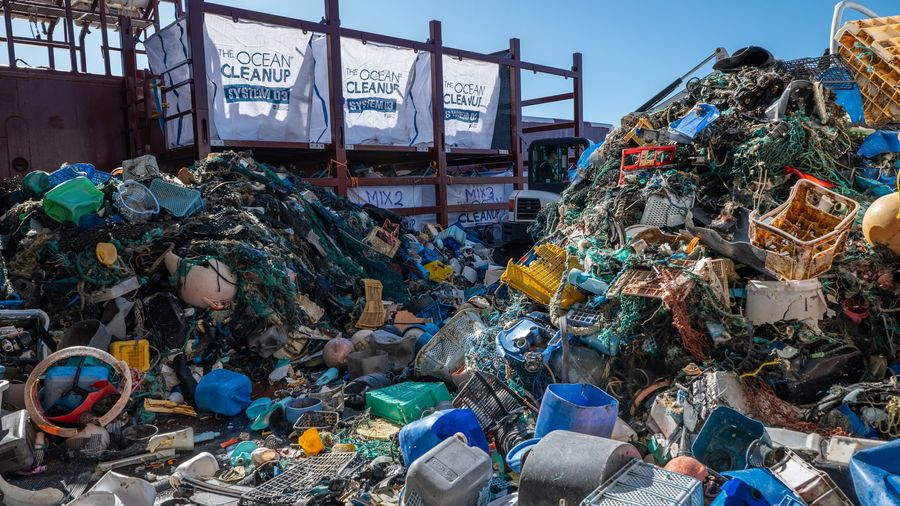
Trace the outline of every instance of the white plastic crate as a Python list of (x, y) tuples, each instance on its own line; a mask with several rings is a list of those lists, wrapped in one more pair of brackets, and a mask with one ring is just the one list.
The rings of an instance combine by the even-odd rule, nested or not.
[(582, 501), (581, 506), (704, 506), (704, 501), (702, 484), (694, 478), (669, 471), (635, 459), (625, 466), (611, 478)]
[(640, 223), (644, 225), (659, 227), (676, 227), (684, 224), (688, 213), (693, 206), (695, 195), (679, 196), (668, 193), (652, 194), (647, 200)]

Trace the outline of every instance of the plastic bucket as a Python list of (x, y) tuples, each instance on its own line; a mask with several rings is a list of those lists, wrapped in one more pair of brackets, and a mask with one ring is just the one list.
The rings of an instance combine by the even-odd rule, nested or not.
[(321, 400), (308, 397), (301, 397), (290, 400), (285, 406), (285, 419), (292, 425), (296, 422), (303, 413), (311, 411), (320, 411), (323, 404)]
[(601, 437), (609, 438), (612, 434), (618, 412), (618, 402), (604, 391), (590, 384), (558, 384), (550, 384), (545, 391), (535, 427), (535, 437), (540, 438), (555, 430), (564, 430)]
[(450, 410), (439, 411), (431, 415), (408, 424), (402, 428), (399, 434), (399, 445), (407, 468), (417, 459), (439, 444), (443, 440), (457, 433), (462, 433), (466, 438), (468, 446), (480, 448), (489, 454), (488, 444), (482, 428), (472, 410), (468, 409), (448, 409)]

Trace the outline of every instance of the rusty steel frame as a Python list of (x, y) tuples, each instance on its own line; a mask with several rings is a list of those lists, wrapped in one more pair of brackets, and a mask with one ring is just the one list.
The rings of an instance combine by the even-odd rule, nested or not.
[[(193, 61), (205, 61), (203, 38), (203, 20), (206, 13), (296, 28), (322, 34), (327, 36), (332, 143), (323, 146), (335, 169), (333, 177), (306, 180), (313, 184), (335, 188), (339, 195), (346, 195), (348, 188), (355, 186), (388, 186), (418, 181), (435, 186), (436, 206), (395, 210), (402, 215), (436, 213), (440, 225), (447, 226), (449, 212), (505, 209), (506, 203), (476, 204), (450, 206), (447, 202), (447, 186), (451, 184), (513, 184), (515, 189), (523, 189), (526, 182), (522, 133), (573, 128), (575, 136), (581, 136), (583, 128), (582, 54), (573, 52), (571, 68), (558, 68), (521, 60), (520, 39), (510, 38), (508, 48), (490, 55), (444, 46), (440, 20), (429, 21), (429, 39), (423, 42), (346, 28), (340, 25), (339, 0), (324, 0), (325, 16), (320, 23), (193, 0), (163, 0), (174, 3), (177, 17), (185, 16), (187, 20), (193, 78), (183, 84), (191, 87), (192, 103), (191, 111), (195, 143), (192, 147), (158, 153), (168, 158), (181, 157), (203, 158), (213, 150), (210, 140), (208, 93), (206, 86), (196, 86), (207, 81), (205, 65), (193, 65)], [(429, 148), (360, 145), (349, 147), (344, 144), (343, 92), (341, 88), (340, 43), (342, 37), (402, 47), (431, 53), (434, 146)], [(510, 70), (510, 150), (448, 148), (445, 144), (443, 114), (442, 55), (495, 63)], [(109, 47), (106, 0), (95, 0), (90, 11), (72, 9), (71, 0), (61, 0), (58, 10), (65, 15), (64, 42), (52, 40), (52, 32), (61, 17), (51, 21), (47, 40), (13, 37), (10, 6), (16, 0), (0, 0), (3, 6), (5, 27), (10, 40), (0, 37), (0, 42), (6, 42), (11, 68), (16, 69), (15, 44), (29, 44), (47, 47), (52, 56), (54, 48), (69, 49), (72, 74), (87, 75), (84, 40), (93, 19), (81, 23), (80, 43), (75, 43), (75, 16), (99, 15), (105, 76), (112, 76), (110, 50), (121, 53), (125, 99), (124, 107), (128, 120), (128, 146), (132, 155), (144, 152), (150, 147), (141, 140), (139, 118), (145, 119), (149, 107), (143, 71), (137, 69), (136, 54), (142, 54), (126, 34), (139, 34), (151, 26), (159, 30), (159, 0), (151, 0), (143, 19), (115, 18), (117, 25), (124, 28), (120, 34), (120, 48)], [(421, 153), (428, 158), (436, 173), (433, 177), (415, 178), (383, 178), (362, 181), (351, 177), (347, 167), (347, 151), (354, 153), (374, 152)], [(573, 121), (522, 128), (522, 107), (567, 100), (573, 103)], [(572, 81), (572, 92), (523, 100), (521, 86), (522, 70), (561, 77)], [(485, 177), (450, 177), (447, 165), (475, 164), (479, 161), (486, 163), (512, 163), (513, 176), (489, 178)], [(221, 140), (221, 147), (297, 150), (310, 154), (323, 151), (307, 143)], [(138, 88), (144, 89), (143, 99), (137, 100)]]

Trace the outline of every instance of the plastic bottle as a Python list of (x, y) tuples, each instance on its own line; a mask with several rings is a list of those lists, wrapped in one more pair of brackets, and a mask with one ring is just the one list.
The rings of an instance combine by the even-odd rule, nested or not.
[(584, 290), (597, 295), (604, 295), (609, 288), (608, 284), (578, 269), (570, 269), (567, 280), (569, 284), (575, 285)]

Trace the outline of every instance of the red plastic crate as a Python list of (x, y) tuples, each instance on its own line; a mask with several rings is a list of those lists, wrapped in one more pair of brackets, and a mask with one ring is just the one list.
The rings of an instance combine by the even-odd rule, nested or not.
[(656, 170), (675, 166), (675, 159), (676, 145), (668, 146), (648, 146), (623, 149), (620, 170), (620, 175), (618, 184), (621, 186), (624, 182), (624, 177), (626, 172), (638, 170)]

